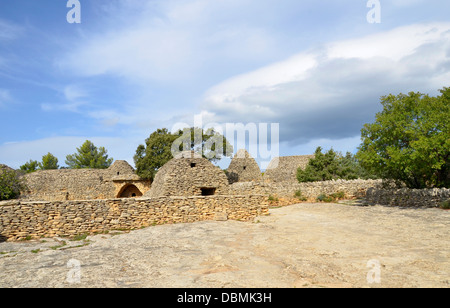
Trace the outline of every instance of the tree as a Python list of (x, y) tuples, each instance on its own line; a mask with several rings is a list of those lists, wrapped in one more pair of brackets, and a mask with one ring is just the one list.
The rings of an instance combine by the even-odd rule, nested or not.
[(198, 153), (202, 153), (203, 156), (213, 162), (221, 159), (223, 155), (232, 156), (233, 149), (224, 136), (212, 129), (207, 130), (206, 132), (199, 128), (187, 128), (171, 134), (166, 127), (155, 131), (145, 141), (145, 145), (139, 145), (134, 156), (134, 160), (137, 174), (143, 178), (153, 180), (157, 172), (163, 165), (174, 157), (172, 153), (180, 152), (186, 150), (192, 150)]
[(153, 180), (158, 170), (168, 161), (173, 158), (171, 151), (172, 143), (180, 136), (171, 134), (166, 127), (162, 129), (158, 129), (149, 136), (145, 141), (145, 145), (139, 145), (134, 156), (134, 160), (137, 174), (143, 178)]
[(107, 151), (104, 147), (97, 148), (90, 140), (86, 140), (81, 147), (77, 148), (77, 152), (72, 155), (67, 155), (65, 163), (67, 164), (70, 169), (82, 169), (86, 168), (101, 169), (105, 169), (109, 167), (113, 162), (113, 158), (108, 158)]
[(330, 149), (326, 153), (322, 153), (322, 148), (318, 147), (315, 152), (315, 157), (311, 159), (305, 169), (298, 168), (297, 173), (297, 178), (299, 182), (309, 182), (333, 180), (341, 179), (348, 180), (356, 179), (360, 178), (363, 179), (374, 178), (362, 168), (357, 160), (351, 153), (347, 152), (345, 156), (340, 153)]
[(376, 115), (375, 123), (365, 124), (361, 132), (362, 142), (358, 149), (357, 157), (363, 166), (385, 179), (390, 179), (399, 183), (403, 183), (412, 188), (450, 187), (450, 87), (440, 90), (441, 96), (433, 97), (420, 93), (411, 92), (407, 95), (403, 94), (385, 96), (380, 99), (384, 110)]
[(26, 189), (26, 185), (23, 181), (13, 169), (7, 168), (0, 164), (0, 201), (4, 200), (8, 200), (16, 198), (20, 195), (20, 192)]
[(58, 163), (58, 159), (53, 155), (50, 152), (42, 157), (42, 161), (43, 162), (39, 163), (39, 169), (43, 170), (47, 170), (58, 169), (59, 167)]
[(30, 159), (29, 161), (24, 164), (25, 165), (20, 166), (20, 170), (21, 170), (27, 173), (31, 173), (37, 171), (39, 166), (39, 165), (38, 161), (32, 160)]
[(223, 135), (211, 128), (205, 131), (201, 128), (195, 127), (180, 130), (174, 135), (178, 136), (175, 143), (172, 146), (172, 152), (179, 151), (191, 150), (202, 155), (205, 158), (212, 162), (217, 162), (224, 156), (231, 157), (233, 153), (233, 148), (232, 146)]

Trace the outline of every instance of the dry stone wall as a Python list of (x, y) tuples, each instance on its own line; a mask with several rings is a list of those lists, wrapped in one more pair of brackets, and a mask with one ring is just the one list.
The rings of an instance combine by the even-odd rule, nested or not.
[(25, 178), (28, 190), (22, 193), (21, 199), (25, 200), (56, 201), (101, 199), (116, 198), (124, 187), (131, 184), (137, 187), (143, 194), (150, 189), (150, 182), (141, 179), (134, 173), (134, 169), (125, 161), (117, 161), (107, 169), (71, 169), (49, 170), (41, 170), (25, 175)]
[(277, 157), (272, 159), (267, 168), (265, 172), (263, 177), (265, 181), (270, 182), (287, 182), (285, 181), (297, 182), (296, 173), (297, 175), (297, 169), (300, 168), (304, 169), (308, 164), (310, 159), (316, 157), (313, 155), (302, 155), (300, 156), (293, 156)]
[(248, 221), (258, 216), (268, 214), (267, 197), (259, 195), (250, 196), (173, 197), (126, 199), (38, 202), (10, 201), (0, 202), (0, 240), (19, 240), (27, 238), (34, 238), (58, 236), (67, 236), (123, 229), (134, 229), (154, 225), (170, 223), (183, 223), (210, 220), (237, 220)]
[(315, 198), (321, 194), (330, 194), (343, 191), (348, 198), (355, 197), (360, 198), (365, 197), (366, 192), (369, 188), (382, 186), (382, 180), (359, 180), (339, 180), (305, 183), (297, 183), (289, 181), (273, 183), (269, 182), (249, 182), (235, 183), (229, 186), (227, 193), (240, 195), (243, 194), (258, 194), (271, 195), (275, 197), (285, 197), (289, 198), (294, 196), (297, 191), (301, 191), (302, 195), (308, 198)]
[(407, 207), (424, 207), (426, 208), (439, 207), (440, 203), (450, 199), (450, 189), (443, 188), (441, 189), (433, 188), (435, 189), (409, 189), (407, 188), (395, 189), (371, 188), (366, 191), (366, 202), (369, 204), (376, 204), (392, 206)]

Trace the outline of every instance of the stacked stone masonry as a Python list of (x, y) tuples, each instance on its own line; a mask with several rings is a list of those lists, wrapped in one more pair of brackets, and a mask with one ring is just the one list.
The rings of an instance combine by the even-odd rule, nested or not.
[(66, 236), (126, 229), (127, 230), (163, 224), (194, 222), (208, 220), (234, 220), (249, 221), (259, 216), (268, 214), (267, 197), (260, 195), (252, 195), (250, 196), (166, 197), (148, 199), (142, 198), (97, 200), (71, 201), (36, 202), (12, 201), (0, 202), (0, 240), (17, 240), (33, 238), (61, 236)]
[(214, 195), (222, 195), (224, 190), (228, 185), (228, 180), (226, 174), (220, 168), (213, 165), (210, 161), (191, 151), (183, 152), (178, 156), (166, 163), (157, 173), (149, 191), (143, 196), (148, 197), (177, 196), (191, 196)]
[(305, 169), (308, 164), (310, 159), (316, 157), (313, 155), (303, 155), (299, 156), (274, 157), (267, 167), (267, 169), (264, 174), (264, 180), (267, 182), (297, 182), (296, 173), (297, 175), (297, 169), (300, 168)]
[(257, 163), (246, 150), (239, 150), (232, 160), (227, 170), (227, 176), (230, 184), (237, 182), (262, 181), (262, 176), (261, 171)]
[(369, 188), (366, 193), (366, 202), (369, 204), (378, 204), (391, 206), (408, 207), (439, 207), (441, 203), (450, 199), (450, 189), (443, 188), (439, 189), (438, 188), (430, 189), (410, 189), (406, 188), (398, 189)]
[(317, 182), (305, 183), (298, 183), (289, 181), (273, 183), (269, 182), (245, 182), (235, 183), (229, 186), (226, 193), (231, 195), (252, 194), (258, 194), (271, 195), (275, 197), (293, 197), (297, 191), (301, 191), (302, 195), (308, 198), (315, 198), (321, 194), (330, 194), (338, 192), (344, 192), (347, 197), (363, 198), (369, 188), (374, 187), (378, 188), (382, 187), (382, 180), (359, 180), (341, 180)]
[(73, 200), (107, 199), (109, 198), (126, 197), (121, 195), (128, 187), (132, 187), (140, 192), (136, 194), (136, 197), (141, 196), (150, 189), (150, 181), (143, 180), (134, 173), (134, 169), (125, 161), (117, 161), (107, 169), (71, 169), (49, 170), (41, 170), (25, 175), (28, 191), (23, 192), (22, 200), (58, 201)]

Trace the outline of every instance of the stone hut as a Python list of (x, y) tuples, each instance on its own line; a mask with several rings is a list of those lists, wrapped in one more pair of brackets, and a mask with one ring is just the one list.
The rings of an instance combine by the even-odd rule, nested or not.
[(149, 197), (176, 196), (205, 196), (221, 194), (222, 190), (226, 189), (228, 182), (227, 175), (218, 167), (214, 166), (211, 162), (192, 151), (186, 151), (181, 153), (164, 165), (157, 173), (150, 189), (144, 196)]
[(269, 164), (265, 172), (263, 177), (264, 181), (271, 182), (286, 182), (284, 181), (293, 182), (297, 182), (296, 173), (297, 175), (297, 170), (300, 166), (303, 170), (308, 164), (310, 159), (316, 157), (313, 155), (303, 155), (299, 156), (295, 156), (277, 157), (273, 159)]
[(24, 191), (21, 198), (26, 200), (41, 201), (87, 200), (96, 199), (125, 198), (142, 196), (150, 187), (150, 182), (142, 179), (136, 175), (133, 168), (125, 161), (118, 160), (107, 169), (69, 169), (47, 170), (39, 170), (24, 176), (29, 190), (25, 192)]
[(260, 168), (255, 160), (245, 149), (240, 149), (236, 154), (232, 160), (227, 170), (227, 174), (230, 185), (238, 181), (239, 182), (262, 181), (262, 176)]

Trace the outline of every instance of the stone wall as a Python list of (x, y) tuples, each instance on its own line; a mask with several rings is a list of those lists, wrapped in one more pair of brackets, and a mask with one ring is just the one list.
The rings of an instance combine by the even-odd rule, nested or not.
[(0, 202), (0, 240), (18, 240), (28, 238), (34, 238), (58, 236), (67, 236), (124, 229), (134, 229), (154, 225), (170, 223), (183, 223), (210, 220), (227, 220), (225, 219), (248, 221), (258, 216), (268, 214), (267, 196), (256, 195), (246, 196), (222, 196), (194, 197), (166, 197), (146, 199), (142, 198), (134, 199), (120, 199), (98, 200), (38, 202), (8, 201)]
[(424, 207), (426, 208), (439, 207), (441, 202), (445, 201), (450, 199), (450, 189), (443, 188), (441, 189), (410, 189), (406, 188), (396, 189), (371, 188), (366, 191), (366, 202), (369, 204), (376, 204), (392, 206), (407, 207)]
[(119, 197), (120, 192), (126, 186), (133, 185), (137, 187), (143, 194), (150, 189), (150, 181), (146, 181), (139, 178), (134, 172), (133, 168), (125, 161), (117, 161), (107, 169), (70, 169), (48, 170), (41, 170), (25, 175), (28, 191), (22, 192), (21, 199), (26, 200), (54, 201), (77, 200), (104, 199)]
[(296, 173), (297, 175), (297, 169), (300, 168), (304, 169), (308, 164), (310, 159), (315, 157), (315, 155), (303, 155), (299, 156), (293, 156), (277, 157), (272, 159), (267, 168), (265, 172), (263, 177), (266, 182), (284, 182), (286, 181), (297, 182)]
[(374, 187), (377, 188), (382, 186), (382, 180), (359, 180), (339, 180), (305, 183), (297, 183), (289, 181), (273, 183), (267, 182), (249, 182), (235, 183), (229, 186), (226, 193), (231, 195), (235, 194), (239, 195), (244, 194), (257, 194), (270, 195), (276, 197), (288, 198), (293, 197), (296, 192), (300, 190), (303, 196), (309, 198), (315, 198), (321, 194), (330, 194), (343, 191), (347, 197), (352, 198), (352, 197), (361, 198), (365, 197), (366, 191), (370, 188)]

